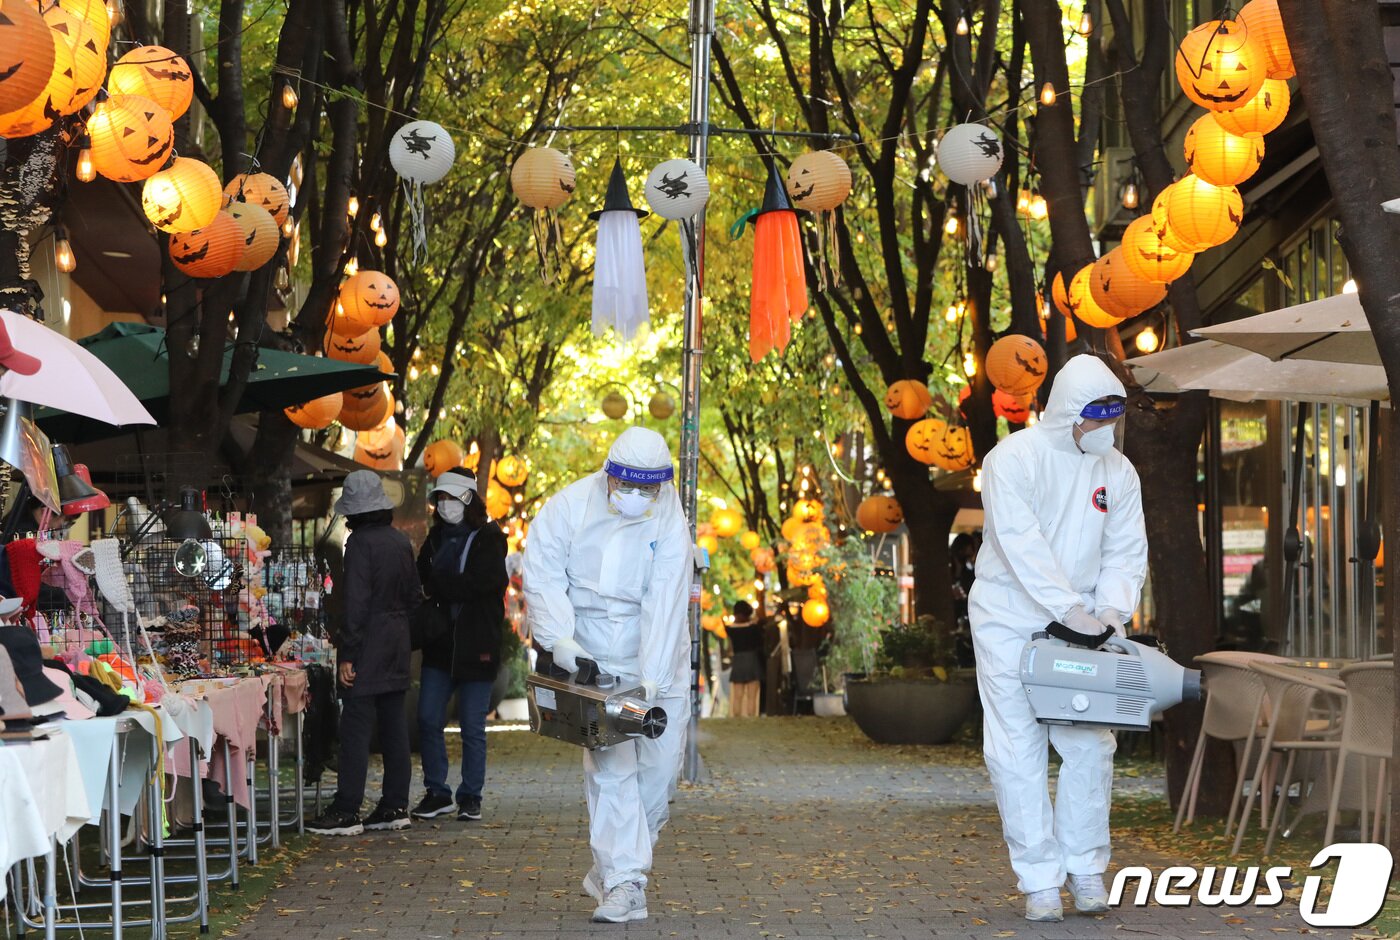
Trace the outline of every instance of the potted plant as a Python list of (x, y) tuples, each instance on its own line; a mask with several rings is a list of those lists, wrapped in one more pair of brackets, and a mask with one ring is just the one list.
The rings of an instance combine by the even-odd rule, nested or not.
[(528, 707), (526, 700), (525, 680), (528, 669), (528, 660), (523, 642), (510, 623), (505, 622), (502, 633), (501, 663), (493, 692), (492, 700), (498, 719), (518, 721), (528, 720)]
[(881, 631), (874, 670), (867, 677), (846, 681), (847, 711), (866, 735), (878, 743), (903, 744), (941, 744), (951, 739), (978, 705), (974, 670), (957, 667), (956, 636), (934, 617), (922, 615), (913, 623), (894, 623)]
[(866, 542), (852, 538), (824, 552), (830, 576), (828, 587), (828, 602), (831, 612), (831, 634), (823, 646), (822, 659), (823, 694), (814, 698), (814, 712), (837, 715), (846, 714), (844, 687), (849, 677), (862, 677), (874, 669), (882, 631), (897, 622), (898, 606), (898, 587), (893, 577), (877, 575)]

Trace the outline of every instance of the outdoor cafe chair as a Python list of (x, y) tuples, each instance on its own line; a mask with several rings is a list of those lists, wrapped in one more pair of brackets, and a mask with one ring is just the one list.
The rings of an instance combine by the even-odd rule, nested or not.
[[(1341, 686), (1339, 680), (1293, 665), (1255, 661), (1250, 667), (1263, 681), (1269, 711), (1267, 725), (1256, 765), (1255, 781), (1263, 781), (1266, 764), (1277, 756), (1287, 755), (1275, 808), (1273, 812), (1264, 854), (1270, 852), (1281, 819), (1288, 806), (1288, 797), (1299, 753), (1336, 752), (1340, 745), (1336, 716), (1340, 714)], [(1250, 790), (1232, 848), (1232, 854), (1239, 855), (1254, 799), (1259, 794), (1262, 800), (1273, 787), (1265, 783), (1260, 783)], [(1322, 707), (1333, 706), (1326, 711), (1327, 717), (1314, 717), (1319, 695), (1323, 696)], [(1308, 784), (1300, 781), (1300, 794), (1306, 795)]]
[[(1387, 838), (1390, 830), (1389, 766), (1393, 753), (1393, 729), (1395, 710), (1395, 677), (1393, 665), (1387, 662), (1362, 662), (1343, 667), (1339, 673), (1345, 687), (1340, 752), (1333, 783), (1324, 845), (1332, 844), (1348, 756), (1357, 756), (1362, 759), (1363, 777), (1368, 758), (1379, 761), (1375, 792), (1375, 818), (1371, 828), (1370, 841), (1379, 839), (1381, 816), (1385, 815)], [(1360, 823), (1364, 839), (1367, 814), (1367, 787), (1363, 785)]]
[(1203, 719), (1175, 820), (1174, 831), (1179, 832), (1184, 821), (1187, 825), (1194, 821), (1208, 737), (1235, 744), (1243, 742), (1243, 749), (1228, 818), (1227, 835), (1234, 822), (1254, 741), (1261, 731), (1260, 720), (1265, 689), (1261, 678), (1248, 668), (1251, 662), (1288, 661), (1272, 654), (1241, 651), (1216, 651), (1194, 657), (1202, 670), (1206, 699)]

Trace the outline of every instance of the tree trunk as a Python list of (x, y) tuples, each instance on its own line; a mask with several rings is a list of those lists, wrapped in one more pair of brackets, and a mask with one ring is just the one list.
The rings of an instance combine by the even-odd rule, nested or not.
[[(956, 626), (950, 577), (950, 552), (948, 535), (958, 511), (957, 500), (940, 493), (943, 499), (910, 502), (904, 516), (910, 540), (911, 562), (914, 569), (914, 608), (917, 616), (933, 616), (949, 631)], [(896, 481), (896, 494), (900, 490)]]

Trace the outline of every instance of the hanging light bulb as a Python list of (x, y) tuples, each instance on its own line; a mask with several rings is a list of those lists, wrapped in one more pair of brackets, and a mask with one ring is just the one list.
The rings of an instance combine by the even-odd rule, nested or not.
[(1357, 293), (1358, 288), (1355, 279), (1350, 278), (1342, 285), (1342, 293), (1347, 294), (1352, 294)]
[(950, 323), (956, 322), (958, 314), (957, 307), (955, 304), (950, 304), (945, 311), (945, 320)]
[(1048, 81), (1043, 84), (1039, 97), (1041, 104), (1046, 107), (1053, 106), (1056, 101), (1056, 93), (1052, 84)]
[(978, 493), (982, 492), (982, 470), (979, 468), (974, 471), (972, 482), (973, 491)]
[(1138, 350), (1144, 353), (1151, 353), (1156, 351), (1160, 344), (1160, 339), (1152, 326), (1148, 326), (1141, 330), (1136, 337), (1135, 344)]
[(304, 172), (303, 167), (302, 156), (298, 153), (291, 166), (290, 177), (290, 181), (292, 185), (299, 188), (302, 184)]
[(1086, 6), (1080, 18), (1076, 31), (1081, 37), (1087, 37), (1091, 35), (1093, 31), (1093, 21), (1090, 13)]
[(1025, 189), (1021, 189), (1018, 194), (1017, 207), (1017, 211), (1026, 214), (1029, 210), (1031, 199), (1031, 194), (1029, 190)]
[(346, 263), (344, 267), (344, 272), (347, 277), (354, 276), (359, 271), (357, 258), (352, 256)]
[(278, 267), (275, 277), (274, 286), (278, 291), (285, 292), (290, 289), (290, 278), (286, 266)]
[(968, 351), (964, 356), (963, 367), (964, 374), (969, 377), (975, 376), (977, 371), (977, 364), (975, 356), (972, 351)]
[(1036, 193), (1032, 198), (1030, 204), (1029, 211), (1030, 217), (1038, 221), (1045, 219), (1048, 214), (1048, 204), (1043, 195)]
[(387, 245), (387, 234), (382, 229), (377, 232), (374, 240), (376, 245), (381, 248)]
[(68, 239), (66, 228), (60, 225), (55, 228), (55, 266), (61, 273), (72, 273), (76, 268), (76, 260), (70, 243)]
[(89, 183), (95, 179), (96, 173), (92, 158), (91, 141), (87, 134), (83, 134), (78, 140), (80, 148), (77, 160), (75, 174), (78, 180)]
[(282, 104), (288, 110), (294, 110), (297, 106), (299, 98), (295, 87), (290, 79), (284, 83), (282, 91)]
[(377, 211), (372, 214), (370, 222), (370, 229), (375, 232), (380, 232), (382, 223), (380, 213)]
[(984, 263), (984, 269), (989, 273), (995, 273), (999, 265), (999, 255), (993, 254), (987, 257)]
[(949, 214), (945, 222), (944, 229), (945, 233), (952, 235), (956, 235), (959, 230), (959, 220), (957, 214)]
[(347, 202), (347, 213), (350, 218), (354, 218), (357, 216), (360, 206), (359, 201), (357, 196), (351, 195)]
[(956, 25), (956, 33), (960, 36), (965, 36), (969, 34), (969, 25), (965, 17), (966, 16), (960, 16)]
[(291, 238), (296, 229), (296, 220), (289, 215), (282, 225), (282, 235), (287, 238)]
[(1123, 208), (1131, 210), (1137, 208), (1139, 201), (1139, 192), (1136, 182), (1130, 179), (1125, 185), (1123, 189), (1121, 201)]

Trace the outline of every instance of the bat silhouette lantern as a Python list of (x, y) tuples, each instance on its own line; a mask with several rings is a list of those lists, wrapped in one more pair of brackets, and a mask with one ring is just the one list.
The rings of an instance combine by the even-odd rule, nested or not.
[(443, 126), (431, 121), (421, 120), (408, 123), (395, 132), (389, 146), (390, 163), (403, 181), (405, 203), (409, 210), (415, 261), (420, 261), (426, 253), (427, 243), (426, 213), (422, 190), (424, 185), (438, 182), (448, 173), (455, 158), (455, 144)]
[(660, 162), (649, 174), (644, 187), (645, 197), (653, 212), (664, 219), (678, 221), (683, 254), (688, 268), (694, 271), (698, 262), (696, 217), (703, 211), (711, 190), (704, 169), (685, 157)]
[(589, 215), (599, 224), (595, 256), (592, 304), (592, 327), (595, 335), (602, 335), (610, 325), (622, 339), (630, 341), (648, 317), (647, 287), (639, 220), (650, 213), (634, 207), (628, 194), (626, 180), (619, 158), (615, 160), (610, 176), (603, 207)]

